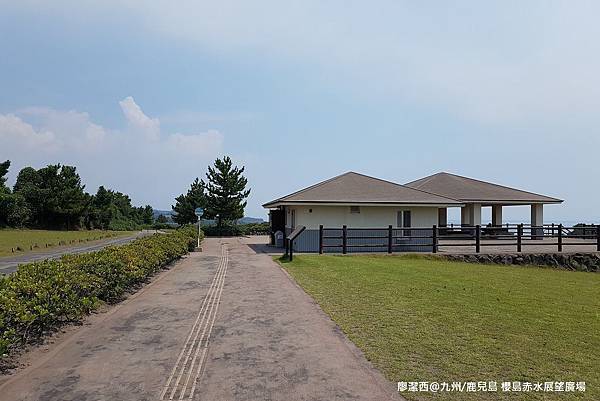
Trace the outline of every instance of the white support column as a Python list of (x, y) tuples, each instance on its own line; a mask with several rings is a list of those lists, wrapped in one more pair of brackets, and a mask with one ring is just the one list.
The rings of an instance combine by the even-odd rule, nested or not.
[(441, 227), (446, 227), (447, 225), (447, 208), (439, 208), (438, 211), (438, 226)]
[(471, 214), (472, 204), (467, 204), (463, 207), (461, 207), (461, 225), (472, 225), (470, 218), (471, 218)]
[[(531, 225), (536, 226), (543, 227), (543, 204), (531, 204)], [(533, 239), (543, 239), (543, 228), (535, 228), (537, 229), (532, 228), (531, 233)]]
[(481, 225), (481, 210), (482, 206), (478, 203), (475, 203), (471, 205), (470, 212), (470, 224), (474, 226), (479, 225)]
[(501, 226), (502, 224), (502, 205), (493, 205), (492, 208), (492, 226)]

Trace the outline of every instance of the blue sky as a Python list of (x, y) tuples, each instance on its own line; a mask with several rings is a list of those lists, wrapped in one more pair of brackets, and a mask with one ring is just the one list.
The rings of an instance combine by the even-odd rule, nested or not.
[[(135, 1), (72, 2), (0, 1), (0, 159), (13, 159), (12, 180), (20, 168), (58, 162), (77, 165), (90, 192), (102, 184), (130, 194), (135, 203), (167, 209), (196, 176), (202, 176), (213, 158), (226, 154), (245, 166), (252, 190), (246, 215), (265, 216), (262, 203), (332, 176), (352, 170), (402, 183), (439, 171), (448, 171), (563, 198), (564, 205), (547, 207), (546, 220), (600, 220), (597, 152), (600, 147), (600, 43), (600, 29), (595, 20), (600, 10), (597, 2), (456, 2), (452, 3), (384, 1), (302, 1), (139, 2)], [(507, 219), (529, 218), (525, 207), (506, 210)]]

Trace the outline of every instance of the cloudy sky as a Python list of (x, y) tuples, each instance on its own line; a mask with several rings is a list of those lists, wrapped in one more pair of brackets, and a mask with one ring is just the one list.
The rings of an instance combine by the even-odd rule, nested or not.
[[(600, 96), (600, 3), (593, 1), (505, 1), (491, 2), (469, 1), (247, 1), (0, 1), (0, 159), (12, 159), (11, 183), (20, 168), (59, 162), (76, 165), (90, 193), (104, 185), (130, 194), (134, 202), (166, 210), (195, 177), (204, 175), (208, 163), (226, 154), (245, 166), (252, 190), (246, 215), (263, 217), (262, 203), (318, 181), (351, 170), (403, 183), (442, 170), (518, 187), (565, 199), (564, 205), (547, 207), (546, 220), (600, 220), (599, 202)], [(509, 219), (528, 217), (528, 209), (506, 210)]]

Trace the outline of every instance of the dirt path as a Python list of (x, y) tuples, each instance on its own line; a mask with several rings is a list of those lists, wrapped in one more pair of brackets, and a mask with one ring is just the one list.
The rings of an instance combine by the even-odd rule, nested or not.
[(190, 255), (131, 298), (107, 312), (92, 316), (85, 325), (65, 335), (47, 351), (39, 350), (30, 354), (31, 366), (0, 382), (0, 400), (136, 400), (185, 399), (220, 401), (241, 400), (400, 400), (393, 386), (374, 370), (356, 349), (302, 290), (274, 263), (269, 255), (255, 252), (258, 246), (244, 244), (248, 239), (207, 239), (204, 245), (204, 252)]

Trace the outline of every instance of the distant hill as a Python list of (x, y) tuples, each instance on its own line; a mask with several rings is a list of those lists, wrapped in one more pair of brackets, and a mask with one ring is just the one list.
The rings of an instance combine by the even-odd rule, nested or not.
[[(266, 221), (261, 218), (245, 217), (244, 217), (237, 221), (238, 224), (251, 224), (262, 223)], [(202, 219), (202, 224), (205, 225), (212, 225), (216, 224), (216, 220), (214, 220)]]
[(160, 215), (164, 215), (167, 218), (168, 222), (173, 222), (172, 217), (173, 213), (172, 210), (159, 210), (153, 209), (153, 218), (156, 222), (156, 220)]
[(266, 221), (261, 218), (245, 217), (244, 217), (238, 220), (239, 225), (240, 224), (244, 224), (261, 223)]

